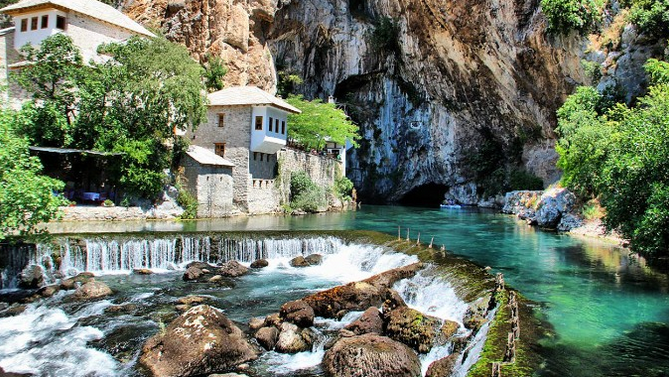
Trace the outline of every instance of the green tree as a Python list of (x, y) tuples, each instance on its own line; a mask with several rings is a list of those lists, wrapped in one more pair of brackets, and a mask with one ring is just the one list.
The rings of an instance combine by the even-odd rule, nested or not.
[(51, 220), (58, 215), (58, 206), (66, 204), (67, 200), (54, 194), (63, 188), (64, 183), (39, 174), (42, 168), (41, 164), (36, 157), (30, 157), (27, 140), (16, 135), (14, 128), (17, 116), (3, 109), (0, 113), (0, 241), (15, 232), (22, 236), (35, 231), (37, 224)]
[(582, 33), (586, 33), (592, 30), (601, 20), (601, 15), (604, 4), (604, 0), (541, 0), (541, 9), (546, 16), (548, 21), (548, 31), (551, 33), (561, 34), (566, 34), (574, 30)]
[(664, 38), (669, 37), (669, 0), (631, 0), (630, 21), (639, 27), (640, 30), (658, 38)]
[(204, 74), (205, 84), (209, 92), (212, 92), (220, 90), (224, 88), (224, 84), (223, 79), (228, 70), (223, 61), (222, 58), (216, 56), (208, 55), (208, 62), (204, 66)]
[(326, 103), (319, 99), (311, 101), (304, 100), (302, 96), (289, 96), (287, 102), (301, 110), (302, 114), (293, 114), (289, 116), (289, 120), (288, 136), (291, 140), (301, 145), (307, 149), (315, 149), (319, 150), (323, 148), (328, 140), (341, 144), (345, 144), (348, 139), (354, 146), (357, 146), (357, 141), (360, 137), (358, 133), (358, 128), (355, 124), (351, 122), (347, 115), (333, 103)]
[(171, 162), (171, 146), (176, 144), (174, 130), (193, 129), (204, 120), (206, 109), (205, 87), (202, 82), (203, 68), (190, 57), (186, 48), (162, 38), (149, 39), (134, 37), (123, 43), (114, 43), (101, 46), (99, 50), (110, 58), (103, 63), (81, 64), (80, 54), (69, 37), (58, 34), (44, 40), (39, 50), (27, 48), (33, 64), (17, 77), (18, 84), (35, 93), (35, 102), (27, 104), (22, 111), (20, 130), (35, 144), (62, 147), (70, 147), (107, 152), (124, 153), (120, 164), (110, 167), (110, 172), (116, 172), (116, 180), (132, 195), (153, 198), (163, 187), (163, 170), (169, 167)]

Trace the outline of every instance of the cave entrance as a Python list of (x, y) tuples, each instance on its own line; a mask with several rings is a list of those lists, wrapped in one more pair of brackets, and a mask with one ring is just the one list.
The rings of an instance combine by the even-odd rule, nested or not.
[(416, 187), (402, 197), (399, 202), (400, 204), (408, 206), (425, 207), (432, 207), (430, 208), (438, 207), (443, 202), (445, 194), (448, 190), (448, 186), (434, 183), (430, 183)]

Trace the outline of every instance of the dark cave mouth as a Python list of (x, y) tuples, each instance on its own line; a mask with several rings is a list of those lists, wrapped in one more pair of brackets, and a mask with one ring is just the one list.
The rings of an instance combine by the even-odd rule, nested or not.
[(448, 191), (449, 187), (445, 185), (434, 183), (429, 183), (417, 187), (413, 189), (406, 194), (399, 200), (399, 204), (407, 206), (422, 207), (426, 207), (433, 208), (438, 207), (443, 202), (445, 195)]

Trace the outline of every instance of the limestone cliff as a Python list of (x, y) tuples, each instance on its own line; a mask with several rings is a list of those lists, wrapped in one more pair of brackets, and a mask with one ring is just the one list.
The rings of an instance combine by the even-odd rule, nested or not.
[[(593, 41), (574, 35), (563, 37), (546, 37), (546, 20), (539, 9), (538, 0), (136, 0), (126, 6), (126, 11), (137, 20), (162, 28), (168, 37), (189, 47), (195, 57), (204, 60), (207, 53), (222, 55), (230, 70), (225, 79), (227, 84), (253, 84), (269, 90), (276, 88), (275, 67), (299, 74), (305, 81), (297, 89), (308, 97), (334, 97), (360, 126), (363, 136), (360, 147), (350, 155), (348, 176), (354, 181), (363, 201), (396, 201), (418, 187), (443, 188), (450, 197), (465, 203), (475, 203), (495, 192), (510, 170), (522, 167), (538, 175), (548, 184), (560, 175), (555, 166), (556, 155), (552, 145), (555, 111), (576, 85), (594, 80), (622, 82), (627, 86), (639, 85), (638, 69), (630, 63), (616, 64), (621, 55), (599, 49), (585, 53)], [(585, 71), (582, 59), (592, 60), (605, 75), (592, 79)], [(629, 54), (636, 65), (650, 50)], [(628, 35), (622, 43), (633, 45), (634, 35)]]

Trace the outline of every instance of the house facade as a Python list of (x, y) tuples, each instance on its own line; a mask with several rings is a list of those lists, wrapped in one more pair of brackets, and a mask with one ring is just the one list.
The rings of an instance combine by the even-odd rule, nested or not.
[[(28, 43), (37, 47), (45, 38), (58, 33), (64, 33), (71, 37), (75, 45), (81, 50), (85, 62), (100, 61), (104, 58), (97, 54), (97, 49), (101, 44), (124, 41), (135, 35), (150, 37), (156, 36), (122, 13), (110, 6), (95, 0), (23, 0), (15, 4), (2, 8), (0, 12), (13, 17), (14, 26), (0, 31), (0, 79), (6, 84), (12, 70), (20, 69), (25, 64), (19, 50)], [(29, 97), (14, 85), (10, 85), (5, 100), (11, 105), (15, 107)]]
[(191, 144), (208, 150), (235, 165), (232, 170), (233, 184), (233, 200), (235, 207), (241, 211), (251, 213), (265, 213), (280, 208), (280, 196), (276, 192), (276, 180), (279, 162), (277, 153), (286, 145), (288, 125), (287, 118), (290, 113), (300, 113), (300, 110), (280, 99), (256, 87), (246, 87), (233, 87), (209, 94), (209, 103), (206, 123), (199, 126), (195, 132), (189, 135)]

